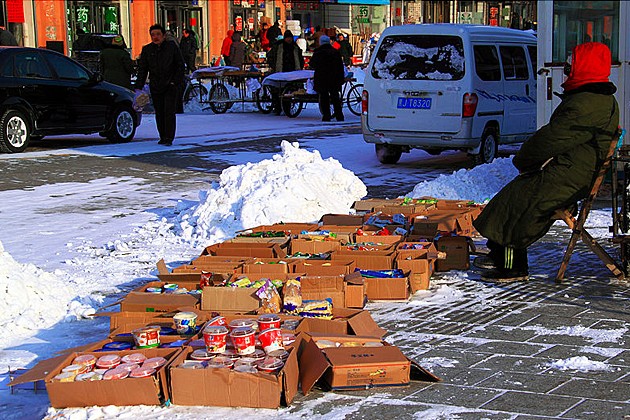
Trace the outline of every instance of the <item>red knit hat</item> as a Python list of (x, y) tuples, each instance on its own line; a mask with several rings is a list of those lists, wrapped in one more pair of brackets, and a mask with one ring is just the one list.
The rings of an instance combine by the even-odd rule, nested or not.
[(591, 42), (578, 45), (573, 49), (571, 68), (570, 74), (565, 82), (561, 85), (565, 92), (572, 90), (589, 83), (608, 82), (611, 71), (611, 65), (612, 61), (610, 49), (605, 44), (597, 42)]

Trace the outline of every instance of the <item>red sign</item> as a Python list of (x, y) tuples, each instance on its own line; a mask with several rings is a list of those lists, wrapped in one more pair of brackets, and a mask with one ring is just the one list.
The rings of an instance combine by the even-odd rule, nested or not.
[(240, 6), (241, 4), (241, 0), (234, 0), (233, 4), (237, 6)]
[(24, 17), (23, 0), (6, 0), (7, 14), (7, 21), (13, 23), (24, 23), (25, 21)]
[(197, 18), (193, 17), (191, 17), (189, 21), (189, 26), (193, 27), (196, 26), (197, 26)]
[(243, 19), (241, 16), (237, 16), (235, 19), (235, 30), (239, 32), (242, 32), (243, 28)]

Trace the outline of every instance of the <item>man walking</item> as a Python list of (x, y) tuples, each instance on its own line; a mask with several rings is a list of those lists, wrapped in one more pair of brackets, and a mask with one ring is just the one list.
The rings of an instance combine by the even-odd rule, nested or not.
[(337, 121), (344, 121), (344, 117), (342, 111), (341, 96), (341, 89), (344, 82), (344, 66), (341, 55), (330, 43), (330, 38), (323, 34), (320, 38), (321, 45), (315, 50), (309, 64), (314, 71), (314, 89), (319, 95), (320, 110), (323, 116), (322, 121), (331, 121), (331, 113), (330, 106), (332, 102), (334, 110), (334, 116)]
[(151, 43), (143, 46), (138, 63), (138, 74), (135, 86), (136, 90), (141, 90), (145, 83), (147, 76), (151, 76), (149, 86), (154, 107), (156, 123), (160, 138), (159, 144), (170, 146), (174, 140), (176, 128), (176, 111), (178, 99), (180, 92), (179, 85), (184, 76), (184, 60), (176, 43), (165, 41), (165, 30), (163, 26), (156, 24), (150, 27)]
[(196, 70), (196, 58), (198, 47), (198, 45), (195, 33), (189, 29), (184, 29), (182, 37), (180, 41), (180, 49), (186, 65), (187, 71), (191, 73)]

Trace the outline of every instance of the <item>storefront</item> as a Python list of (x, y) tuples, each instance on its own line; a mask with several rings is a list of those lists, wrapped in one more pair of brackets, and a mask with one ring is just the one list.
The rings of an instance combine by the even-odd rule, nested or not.
[(23, 32), (25, 19), (24, 6), (22, 0), (6, 0), (0, 4), (0, 26), (12, 32), (16, 39), (19, 45), (24, 45), (25, 34)]
[(260, 20), (265, 15), (267, 1), (261, 0), (231, 0), (231, 23), (235, 31), (241, 32), (244, 40), (253, 40), (260, 29)]

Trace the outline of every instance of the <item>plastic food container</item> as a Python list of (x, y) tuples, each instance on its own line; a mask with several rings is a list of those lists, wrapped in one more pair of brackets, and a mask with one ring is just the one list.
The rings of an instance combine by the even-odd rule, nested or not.
[(341, 343), (341, 347), (363, 347), (362, 343), (358, 342), (350, 341), (352, 342), (343, 342)]
[(82, 356), (78, 356), (73, 360), (72, 364), (78, 364), (87, 366), (88, 370), (89, 371), (93, 370), (95, 366), (97, 358), (93, 355), (80, 355)]
[(183, 335), (193, 335), (196, 331), (197, 314), (193, 312), (178, 312), (173, 318), (174, 323), (176, 327), (178, 334)]
[(296, 338), (296, 337), (294, 334), (290, 333), (282, 333), (282, 338), (283, 344), (285, 347), (289, 346), (295, 342)]
[(238, 328), (232, 331), (231, 336), (237, 355), (245, 355), (254, 353), (256, 349), (255, 346), (255, 333), (253, 329), (246, 327)]
[(106, 369), (110, 369), (115, 367), (120, 364), (121, 360), (120, 356), (116, 355), (105, 355), (96, 360), (96, 366), (97, 368)]
[(276, 357), (280, 359), (284, 362), (288, 359), (289, 355), (289, 352), (284, 349), (277, 349), (279, 350), (275, 350), (268, 353), (270, 355), (268, 356)]
[(231, 331), (236, 329), (239, 328), (252, 328), (250, 329), (256, 330), (258, 325), (256, 320), (252, 319), (249, 319), (245, 318), (247, 319), (239, 319), (233, 320), (229, 322), (229, 328)]
[(275, 314), (263, 314), (258, 317), (258, 330), (263, 331), (272, 328), (280, 328), (281, 324), (281, 321), (279, 316)]
[(287, 330), (295, 330), (299, 324), (300, 321), (298, 320), (285, 320), (282, 324), (281, 328)]
[(97, 372), (92, 371), (92, 372), (83, 373), (76, 376), (75, 381), (93, 381), (102, 380), (103, 376), (103, 375)]
[(384, 347), (384, 344), (381, 342), (365, 342), (363, 345), (363, 347)]
[(243, 365), (234, 366), (234, 370), (238, 372), (247, 373), (257, 373), (258, 369), (253, 365), (241, 364)]
[(328, 348), (333, 348), (338, 347), (339, 343), (328, 340), (317, 340), (316, 343), (317, 347), (321, 349)]
[(152, 358), (146, 359), (142, 366), (144, 368), (152, 368), (156, 369), (164, 365), (167, 361), (165, 358), (161, 357), (156, 357)]
[(139, 367), (139, 364), (135, 363), (122, 363), (116, 367), (118, 368), (116, 369), (124, 369), (129, 371), (130, 372), (135, 369)]
[(128, 342), (119, 341), (116, 341), (105, 344), (103, 347), (103, 350), (112, 351), (118, 351), (129, 350), (133, 347), (132, 343)]
[(79, 374), (85, 373), (89, 371), (89, 369), (86, 365), (78, 364), (72, 364), (68, 366), (67, 366), (62, 369), (62, 372), (70, 372), (74, 374), (75, 376)]
[(228, 330), (225, 326), (214, 326), (210, 325), (205, 328), (203, 332), (204, 341), (208, 352), (213, 353), (224, 353), (226, 349), (227, 344), (227, 340)]
[(107, 371), (103, 376), (103, 380), (113, 380), (124, 379), (128, 377), (130, 372), (128, 370), (124, 369), (115, 368)]
[(207, 360), (207, 364), (208, 368), (230, 368), (234, 365), (234, 361), (224, 356), (218, 356), (208, 361)]
[(149, 287), (144, 291), (147, 293), (160, 294), (162, 293), (162, 289), (158, 287)]
[(283, 341), (281, 331), (279, 328), (271, 328), (263, 331), (259, 333), (259, 339), (264, 351), (268, 354), (273, 351), (283, 349)]
[(216, 316), (208, 322), (208, 326), (226, 326), (228, 325), (226, 319), (222, 316)]
[(228, 358), (233, 361), (240, 359), (240, 357), (237, 353), (235, 349), (225, 349), (227, 350), (223, 353), (221, 355)]
[(270, 373), (279, 371), (284, 365), (284, 363), (280, 358), (269, 356), (259, 362), (257, 366), (259, 370), (265, 372)]
[(179, 366), (180, 368), (189, 369), (203, 369), (207, 366), (204, 362), (197, 360), (186, 360), (180, 365)]
[(73, 382), (75, 379), (77, 375), (75, 373), (71, 372), (63, 372), (59, 374), (52, 378), (52, 381), (57, 382)]
[(121, 358), (121, 362), (126, 363), (132, 363), (141, 364), (146, 360), (146, 356), (145, 356), (141, 353), (134, 353), (132, 354), (126, 355)]
[(137, 348), (141, 349), (146, 348), (151, 348), (158, 347), (160, 343), (160, 337), (159, 339), (160, 330), (160, 326), (148, 326), (139, 329), (133, 330), (132, 333), (134, 340), (136, 344)]
[(189, 355), (192, 359), (201, 361), (205, 360), (209, 360), (215, 357), (215, 354), (212, 353), (206, 350), (200, 349), (196, 350), (195, 350)]
[(140, 378), (147, 377), (153, 375), (156, 371), (156, 370), (152, 368), (138, 367), (134, 369), (129, 373), (129, 377), (136, 378)]
[(250, 355), (248, 355), (248, 356), (257, 360), (258, 361), (263, 359), (267, 356), (263, 349), (257, 349)]

